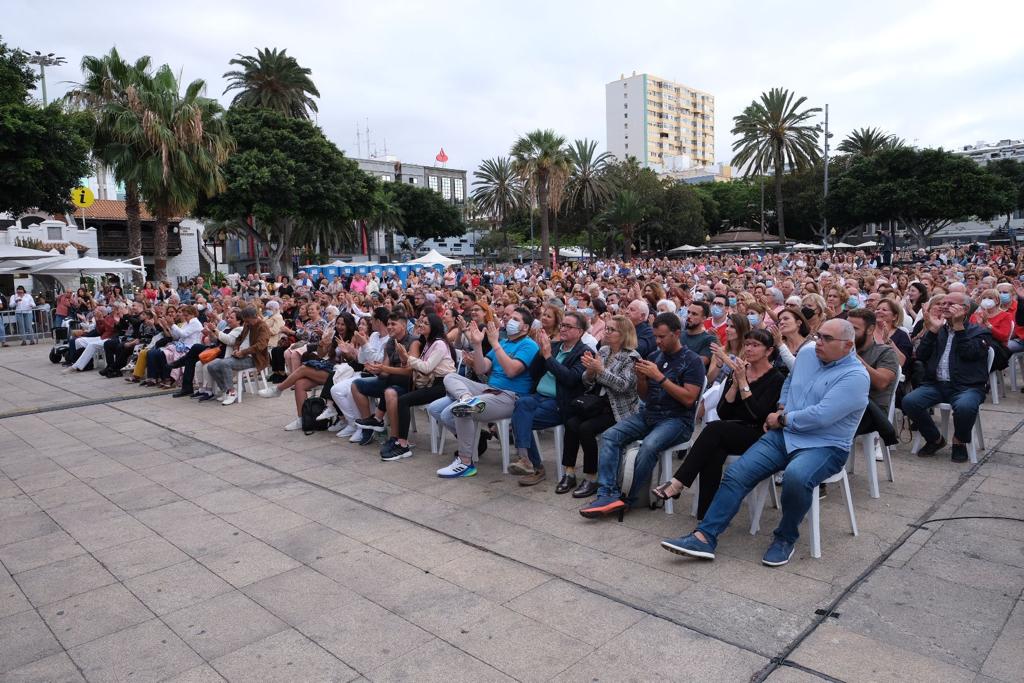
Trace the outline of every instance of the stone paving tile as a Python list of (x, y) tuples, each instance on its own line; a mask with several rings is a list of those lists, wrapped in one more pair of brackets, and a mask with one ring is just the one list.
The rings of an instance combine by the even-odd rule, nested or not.
[(67, 649), (148, 620), (154, 615), (126, 589), (121, 584), (112, 584), (40, 608), (40, 613), (60, 642)]
[(74, 557), (14, 575), (15, 580), (28, 599), (36, 606), (44, 605), (115, 582), (115, 578), (92, 557), (87, 554)]
[(243, 593), (280, 618), (293, 626), (309, 620), (322, 613), (336, 610), (355, 601), (360, 596), (331, 579), (305, 566), (301, 566), (293, 570), (270, 577), (249, 585), (242, 589)]
[(63, 531), (57, 531), (50, 534), (7, 545), (0, 548), (0, 560), (9, 572), (13, 574), (32, 569), (76, 556), (86, 552), (76, 541)]
[(68, 652), (90, 681), (162, 681), (202, 664), (202, 659), (168, 628), (156, 618), (74, 648)]
[(208, 664), (204, 664), (187, 671), (172, 678), (168, 679), (168, 683), (222, 683), (226, 680)]
[(50, 516), (43, 512), (31, 512), (31, 513), (5, 518), (0, 526), (0, 547), (60, 531), (60, 527)]
[(32, 609), (32, 605), (28, 600), (12, 577), (6, 571), (0, 571), (0, 618), (8, 616)]
[(115, 516), (78, 525), (64, 524), (65, 527), (86, 550), (94, 552), (131, 541), (138, 540), (152, 536), (153, 531), (129, 515), (123, 513)]
[(157, 615), (164, 615), (232, 591), (232, 586), (215, 574), (195, 561), (189, 560), (127, 580), (124, 585), (129, 589)]
[(553, 579), (505, 603), (505, 607), (531, 618), (560, 632), (582, 641), (594, 647), (598, 647), (645, 617), (644, 613), (588, 591), (559, 579)]
[(463, 652), (440, 640), (435, 639), (392, 662), (366, 673), (367, 680), (378, 682), (391, 682), (415, 680), (430, 681), (444, 681), (448, 683), (503, 683), (515, 680), (478, 659)]
[(94, 557), (103, 564), (105, 568), (122, 581), (158, 570), (188, 560), (188, 556), (177, 548), (158, 536), (153, 535), (148, 537), (101, 550), (94, 553)]
[(431, 573), (454, 584), (475, 592), (496, 602), (503, 603), (516, 597), (550, 580), (548, 574), (512, 561), (480, 551), (472, 551), (434, 568)]
[(30, 610), (0, 618), (0, 674), (40, 659), (61, 652), (61, 647), (43, 621), (35, 611)]
[(362, 546), (357, 541), (315, 522), (311, 522), (301, 526), (270, 534), (264, 540), (282, 552), (300, 562), (313, 566), (334, 555), (353, 550)]
[(791, 666), (782, 666), (770, 674), (766, 680), (772, 683), (820, 683), (828, 679), (801, 670)]
[(255, 540), (249, 542), (231, 546), (197, 558), (204, 565), (237, 588), (243, 587), (261, 580), (301, 566), (298, 562), (261, 541)]
[(30, 496), (23, 494), (19, 490), (19, 495), (0, 498), (0, 520), (5, 520), (9, 518), (40, 512), (39, 506), (34, 502)]
[(213, 661), (212, 665), (227, 679), (234, 681), (257, 680), (268, 683), (293, 683), (297, 681), (321, 681), (342, 682), (356, 679), (359, 674), (344, 663), (295, 630), (286, 630), (268, 637)]
[(454, 560), (464, 555), (478, 552), (470, 546), (458, 540), (428, 529), (413, 527), (372, 541), (369, 545), (421, 569), (430, 570)]
[(2, 679), (7, 683), (84, 683), (85, 679), (81, 676), (77, 668), (65, 652), (61, 652), (35, 661), (3, 674)]
[(213, 660), (263, 638), (286, 629), (287, 625), (241, 593), (234, 591), (167, 615), (164, 620), (187, 644), (207, 660)]
[(985, 675), (1008, 681), (1019, 680), (1024, 672), (1024, 650), (1020, 647), (1024, 639), (1024, 601), (1019, 600), (984, 662), (981, 671)]
[(237, 512), (223, 514), (222, 519), (261, 540), (266, 540), (271, 537), (276, 537), (280, 533), (309, 523), (308, 519), (276, 504), (264, 501), (255, 507)]

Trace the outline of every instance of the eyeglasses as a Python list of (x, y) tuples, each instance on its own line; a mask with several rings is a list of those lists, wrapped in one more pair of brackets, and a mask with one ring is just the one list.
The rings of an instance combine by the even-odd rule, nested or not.
[(826, 343), (830, 343), (834, 341), (853, 341), (843, 339), (830, 335), (824, 334), (819, 332), (813, 335), (813, 339), (819, 340)]
[(578, 327), (570, 324), (564, 323), (563, 323), (559, 325), (560, 330), (561, 329), (581, 329)]

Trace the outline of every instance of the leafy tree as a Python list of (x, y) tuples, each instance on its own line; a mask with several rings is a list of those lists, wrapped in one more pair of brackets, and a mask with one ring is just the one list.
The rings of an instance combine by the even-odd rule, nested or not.
[(878, 152), (870, 157), (858, 159), (830, 190), (827, 205), (832, 220), (840, 225), (855, 225), (861, 223), (894, 220), (902, 224), (922, 247), (928, 238), (954, 221), (974, 216), (985, 219), (1011, 210), (1015, 199), (1012, 184), (1007, 180), (978, 166), (971, 160), (940, 149), (915, 150), (909, 147)]
[(549, 213), (552, 207), (560, 206), (562, 193), (569, 175), (570, 165), (568, 156), (564, 146), (566, 139), (549, 129), (543, 130), (538, 129), (524, 135), (513, 144), (510, 153), (515, 171), (524, 182), (529, 193), (536, 195), (540, 213), (541, 248), (540, 259), (545, 265), (550, 263)]
[(663, 249), (670, 249), (684, 243), (695, 244), (703, 243), (705, 233), (702, 202), (696, 190), (689, 184), (667, 181), (658, 203), (659, 219), (649, 232), (650, 239), (658, 241)]
[(485, 159), (474, 173), (474, 187), (471, 197), (477, 209), (495, 218), (504, 235), (506, 251), (508, 246), (507, 216), (524, 202), (522, 179), (517, 174), (509, 157), (500, 156), (493, 159)]
[[(703, 201), (702, 215), (706, 232), (711, 235), (720, 232), (724, 220), (733, 226), (760, 226), (760, 185), (758, 181), (747, 179), (740, 179), (730, 182), (721, 182), (703, 183), (693, 186), (694, 190)], [(708, 202), (714, 202), (711, 207)]]
[(321, 96), (310, 76), (312, 70), (300, 66), (294, 57), (288, 56), (285, 50), (267, 48), (257, 50), (256, 56), (239, 54), (230, 64), (240, 66), (241, 70), (229, 71), (223, 75), (229, 82), (223, 93), (238, 90), (231, 103), (231, 107), (240, 107), (270, 109), (291, 118), (310, 119), (309, 111), (318, 112), (317, 105), (313, 98)]
[(786, 240), (783, 199), (783, 175), (787, 169), (800, 169), (818, 160), (818, 127), (807, 123), (821, 108), (800, 109), (806, 100), (805, 96), (795, 99), (794, 94), (783, 88), (774, 88), (762, 94), (760, 100), (752, 102), (742, 113), (734, 118), (734, 127), (731, 132), (740, 138), (733, 143), (734, 158), (732, 164), (745, 169), (746, 175), (761, 174), (773, 169), (776, 206), (776, 215), (780, 243), (784, 245)]
[(223, 168), (226, 189), (198, 209), (199, 214), (223, 220), (234, 220), (244, 224), (249, 216), (254, 216), (258, 234), (273, 244), (271, 271), (276, 275), (281, 273), (284, 260), (290, 273), (291, 259), (283, 259), (296, 244), (297, 229), (304, 224), (330, 225), (334, 231), (352, 231), (351, 221), (371, 216), (376, 181), (361, 170), (326, 138), (320, 129), (305, 119), (290, 118), (274, 111), (242, 108), (229, 110), (226, 116), (227, 128), (238, 146)]
[(584, 139), (575, 141), (567, 150), (570, 166), (570, 173), (567, 183), (565, 200), (567, 208), (582, 211), (584, 219), (582, 227), (587, 231), (588, 251), (593, 254), (593, 231), (587, 229), (593, 217), (608, 200), (614, 189), (606, 172), (609, 166), (614, 160), (614, 156), (607, 152), (597, 153), (597, 141)]
[[(114, 47), (109, 53), (99, 57), (87, 56), (82, 59), (83, 82), (75, 84), (65, 97), (70, 103), (83, 108), (93, 116), (95, 122), (91, 144), (93, 158), (111, 169), (115, 178), (125, 186), (125, 208), (128, 231), (128, 247), (130, 258), (142, 257), (139, 181), (145, 167), (147, 154), (152, 153), (139, 131), (133, 129), (141, 125), (140, 118), (131, 114), (130, 102), (138, 97), (139, 91), (148, 87), (151, 81), (149, 56), (140, 57), (134, 64), (126, 62)], [(132, 135), (138, 144), (129, 144), (123, 140)], [(143, 275), (136, 271), (134, 277), (140, 281)]]
[(624, 259), (628, 260), (632, 259), (633, 242), (637, 228), (648, 218), (649, 207), (644, 197), (632, 189), (620, 189), (614, 196), (606, 209), (601, 216), (601, 222), (620, 232), (623, 240), (623, 253)]
[(403, 211), (397, 199), (397, 193), (390, 183), (381, 183), (376, 189), (374, 196), (374, 202), (371, 217), (371, 221), (375, 228), (385, 234), (386, 250), (389, 262), (394, 260), (394, 233), (402, 229), (405, 223)]
[(34, 85), (35, 77), (23, 53), (11, 49), (0, 40), (0, 211), (18, 215), (29, 209), (39, 209), (50, 212), (63, 212), (69, 204), (70, 192), (88, 172), (88, 138), (91, 133), (89, 118), (67, 113), (56, 102), (44, 108), (29, 100), (29, 91)]
[(460, 209), (443, 198), (434, 190), (405, 183), (394, 183), (391, 189), (394, 193), (394, 200), (402, 216), (402, 232), (406, 239), (415, 239), (417, 244), (425, 239), (458, 236), (465, 234), (465, 226)]
[(870, 127), (853, 130), (837, 147), (837, 150), (855, 157), (859, 156), (864, 157), (871, 156), (879, 151), (898, 148), (904, 146), (904, 141), (892, 134), (884, 132), (880, 128)]
[(990, 172), (1008, 181), (1014, 190), (1013, 196), (1014, 202), (1007, 208), (1007, 225), (1014, 210), (1024, 210), (1024, 163), (1019, 162), (1012, 159), (1000, 159), (989, 163), (986, 168)]

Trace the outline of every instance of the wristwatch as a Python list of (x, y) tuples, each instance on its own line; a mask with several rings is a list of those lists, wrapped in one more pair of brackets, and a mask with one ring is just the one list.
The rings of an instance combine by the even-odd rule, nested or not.
[(785, 427), (787, 421), (785, 412), (784, 412), (779, 415), (778, 420), (779, 424), (783, 427)]
[(745, 385), (740, 388), (742, 392), (751, 393), (751, 390), (749, 386), (747, 385)]

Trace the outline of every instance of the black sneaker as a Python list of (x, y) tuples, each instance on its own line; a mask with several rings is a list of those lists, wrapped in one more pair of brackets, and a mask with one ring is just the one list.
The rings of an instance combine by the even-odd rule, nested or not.
[(389, 452), (397, 446), (397, 438), (393, 436), (389, 437), (381, 447), (379, 452), (382, 456)]
[(404, 446), (400, 446), (396, 442), (391, 450), (381, 455), (381, 460), (386, 462), (395, 461), (413, 456), (412, 445)]
[(966, 444), (954, 443), (951, 448), (952, 453), (951, 458), (952, 462), (960, 463), (964, 463), (968, 461), (968, 449)]
[(358, 441), (359, 445), (364, 446), (368, 445), (374, 441), (376, 435), (375, 431), (368, 429), (361, 430), (362, 436), (359, 442)]
[(931, 443), (927, 443), (918, 450), (917, 454), (918, 457), (933, 457), (936, 453), (947, 445), (946, 439), (940, 436), (940, 438), (937, 442)]
[(365, 430), (371, 430), (374, 432), (382, 432), (386, 429), (383, 421), (372, 416), (365, 418), (356, 419), (356, 425)]

